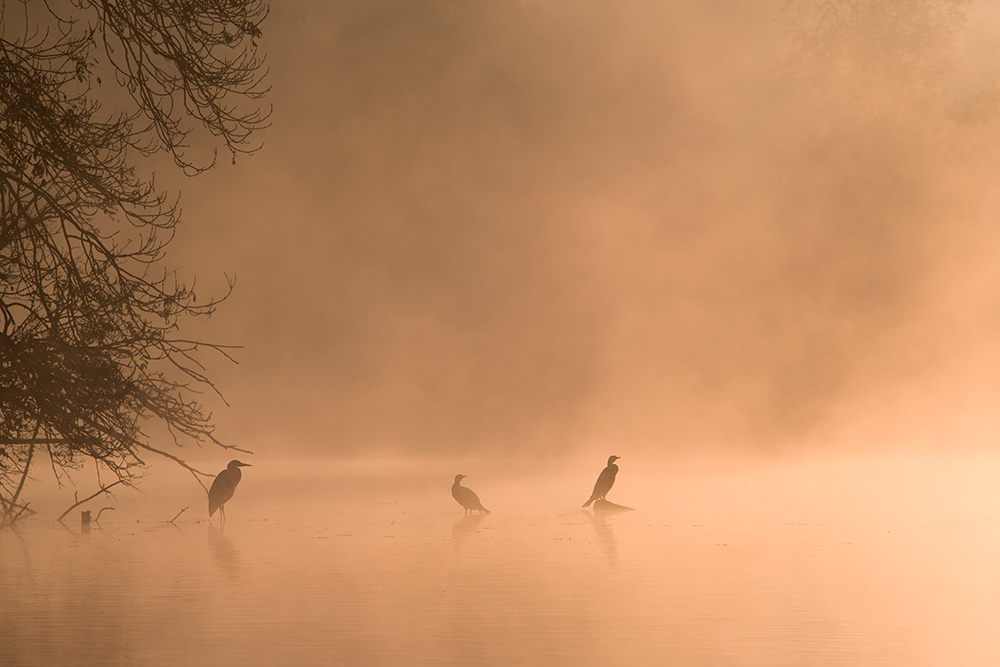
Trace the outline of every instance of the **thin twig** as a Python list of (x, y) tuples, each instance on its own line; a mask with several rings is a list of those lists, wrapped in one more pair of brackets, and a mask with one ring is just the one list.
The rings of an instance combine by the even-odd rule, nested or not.
[(72, 505), (57, 518), (57, 521), (61, 521), (68, 513), (80, 505), (85, 503), (103, 493), (107, 493), (109, 489), (115, 486), (115, 485), (123, 483), (122, 480), (118, 480), (110, 484), (101, 488), (101, 489), (85, 499), (77, 501)]
[(25, 505), (21, 506), (21, 510), (15, 515), (9, 521), (8, 525), (13, 525), (13, 523), (17, 521), (20, 516), (26, 511), (30, 512), (32, 515), (37, 513), (33, 510), (29, 509), (27, 502)]
[(34, 449), (34, 445), (30, 445), (28, 451), (26, 460), (21, 478), (17, 488), (11, 497), (9, 503), (12, 505), (16, 506), (17, 501), (26, 481), (29, 471)]
[(200, 484), (207, 494), (209, 490), (202, 481), (198, 475), (200, 474), (204, 475), (204, 473), (199, 473), (199, 472), (189, 468), (189, 470), (199, 484)]
[(174, 518), (169, 521), (169, 523), (174, 524), (175, 524), (176, 519), (185, 511), (190, 508), (188, 506), (179, 511), (178, 513)]

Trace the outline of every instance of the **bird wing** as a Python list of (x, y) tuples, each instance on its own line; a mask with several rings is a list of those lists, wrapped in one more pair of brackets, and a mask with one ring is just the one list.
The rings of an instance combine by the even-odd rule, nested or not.
[(236, 486), (239, 480), (228, 468), (217, 475), (209, 490), (209, 513), (211, 517), (217, 509), (226, 503), (233, 496)]
[(614, 483), (617, 471), (617, 468), (613, 468), (609, 465), (600, 474), (595, 484), (592, 499), (601, 498), (610, 490)]
[(477, 509), (481, 507), (481, 502), (476, 493), (467, 487), (458, 486), (453, 488), (453, 495), (458, 502), (465, 508)]

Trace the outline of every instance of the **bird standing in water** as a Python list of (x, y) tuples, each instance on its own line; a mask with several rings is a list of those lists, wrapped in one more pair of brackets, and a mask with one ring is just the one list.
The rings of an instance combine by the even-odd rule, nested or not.
[(208, 495), (209, 503), (209, 516), (213, 516), (216, 510), (220, 510), (220, 520), (225, 521), (224, 506), (232, 497), (238, 484), (243, 476), (239, 468), (252, 465), (235, 460), (231, 460), (226, 469), (218, 474), (210, 487)]
[(595, 484), (591, 497), (582, 507), (587, 507), (596, 500), (603, 500), (612, 487), (619, 467), (613, 463), (621, 457), (615, 456), (610, 456), (606, 467), (600, 474)]
[(490, 513), (482, 504), (476, 493), (466, 487), (461, 486), (460, 482), (466, 476), (461, 474), (457, 474), (451, 492), (456, 501), (464, 507), (467, 514), (473, 511), (478, 511), (482, 513)]

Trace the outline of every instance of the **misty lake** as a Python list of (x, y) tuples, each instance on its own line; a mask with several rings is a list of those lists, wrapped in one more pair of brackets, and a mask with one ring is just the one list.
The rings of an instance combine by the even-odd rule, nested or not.
[[(655, 665), (988, 665), (1000, 657), (1000, 496), (997, 457), (908, 457), (690, 466), (624, 460), (610, 499), (636, 510), (608, 515), (579, 508), (603, 462), (599, 459), (518, 476), (516, 468), (498, 469), (465, 461), (460, 468), (492, 514), (466, 517), (448, 493), (457, 464), (377, 466), (254, 462), (229, 506), (224, 531), (204, 517), (203, 499), (183, 484), (152, 485), (127, 508), (126, 491), (88, 534), (81, 531), (78, 512), (64, 527), (38, 516), (0, 533), (0, 661), (1, 665)], [(174, 525), (168, 522), (177, 510), (169, 493), (195, 498)]]

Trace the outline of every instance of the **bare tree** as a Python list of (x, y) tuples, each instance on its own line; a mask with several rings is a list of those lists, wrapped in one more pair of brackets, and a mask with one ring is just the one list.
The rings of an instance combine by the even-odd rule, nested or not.
[(197, 356), (206, 349), (228, 355), (226, 346), (185, 338), (178, 327), (185, 318), (210, 315), (227, 295), (199, 301), (193, 288), (163, 266), (164, 253), (180, 221), (177, 200), (156, 189), (152, 177), (140, 177), (137, 167), (156, 153), (167, 154), (189, 175), (213, 166), (215, 157), (191, 158), (195, 137), (203, 135), (235, 155), (254, 153), (253, 133), (266, 125), (269, 111), (260, 107), (266, 71), (256, 43), (268, 7), (258, 0), (73, 0), (62, 5), (42, 0), (0, 0), (0, 522), (14, 520), (27, 506), (19, 496), (32, 464), (46, 453), (56, 478), (92, 459), (127, 485), (134, 482), (145, 452), (159, 453), (191, 469), (182, 459), (154, 443), (141, 424), (149, 418), (167, 427), (175, 442), (222, 443), (215, 437), (211, 417), (195, 399), (201, 390), (215, 390)]

